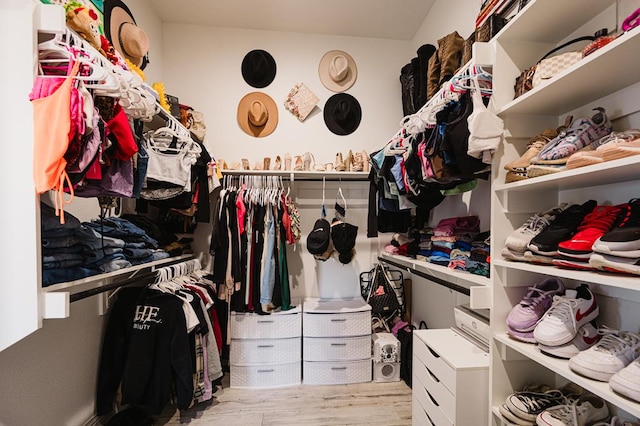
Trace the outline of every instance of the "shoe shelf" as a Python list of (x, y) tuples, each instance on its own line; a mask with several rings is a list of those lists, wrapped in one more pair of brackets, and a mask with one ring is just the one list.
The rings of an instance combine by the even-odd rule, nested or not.
[(498, 258), (494, 259), (492, 257), (492, 262), (495, 267), (498, 274), (503, 274), (502, 283), (512, 283), (506, 286), (526, 286), (531, 285), (529, 281), (522, 283), (518, 280), (509, 279), (509, 270), (521, 271), (545, 275), (582, 282), (602, 285), (603, 286), (627, 290), (631, 290), (635, 293), (639, 289), (640, 282), (637, 275), (630, 275), (618, 274), (595, 271), (585, 271), (566, 269), (551, 265), (543, 265), (521, 262), (510, 261)]
[(512, 114), (559, 115), (615, 92), (637, 82), (640, 71), (640, 62), (637, 58), (637, 53), (640, 49), (640, 30), (636, 28), (619, 36), (618, 38), (560, 73), (546, 84), (535, 88), (499, 108), (497, 112), (499, 115)]
[(496, 422), (492, 424), (496, 424), (502, 426), (517, 426), (516, 424), (508, 421), (502, 416), (499, 410), (499, 408), (494, 406), (495, 407), (491, 407), (491, 411), (493, 415)]
[(231, 176), (274, 176), (286, 178), (290, 181), (320, 181), (324, 179), (332, 181), (363, 181), (368, 180), (368, 176), (369, 172), (339, 172), (315, 171), (263, 170), (223, 170), (221, 174)]
[(513, 351), (522, 356), (535, 362), (540, 365), (589, 391), (628, 413), (633, 416), (640, 417), (640, 404), (617, 394), (609, 388), (608, 382), (602, 382), (590, 379), (577, 374), (570, 370), (567, 360), (552, 357), (542, 354), (534, 344), (519, 342), (512, 339), (504, 333), (496, 333), (493, 337), (500, 355), (504, 361), (519, 359), (518, 355), (514, 356)]
[(598, 164), (581, 167), (510, 183), (495, 184), (492, 189), (500, 198), (511, 191), (523, 194), (541, 192), (560, 191), (633, 181), (639, 179), (638, 170), (640, 166), (640, 155), (605, 162)]

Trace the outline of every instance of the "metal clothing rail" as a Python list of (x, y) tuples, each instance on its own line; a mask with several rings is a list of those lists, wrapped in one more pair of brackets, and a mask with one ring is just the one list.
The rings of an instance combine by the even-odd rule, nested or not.
[(412, 274), (416, 275), (420, 277), (428, 280), (445, 287), (470, 297), (471, 292), (468, 288), (452, 283), (440, 278), (428, 275), (423, 272), (399, 263), (393, 261), (380, 256), (378, 256), (378, 261), (383, 262), (396, 267), (400, 269), (406, 270)]

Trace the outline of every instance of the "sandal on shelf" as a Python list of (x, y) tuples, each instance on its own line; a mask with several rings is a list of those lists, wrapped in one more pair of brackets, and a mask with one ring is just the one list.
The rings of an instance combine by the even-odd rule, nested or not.
[(364, 150), (362, 150), (361, 155), (362, 153), (363, 163), (363, 171), (365, 172), (369, 172), (370, 170), (370, 158), (366, 151)]
[(263, 161), (263, 170), (270, 170), (270, 161), (271, 161), (270, 157), (265, 157)]
[(242, 169), (245, 170), (249, 170), (251, 169), (250, 164), (248, 159), (244, 158), (242, 158), (241, 161), (242, 165)]
[(233, 163), (229, 166), (229, 170), (242, 170), (243, 168), (242, 164), (239, 162), (235, 162), (237, 163)]
[(325, 163), (324, 166), (325, 171), (330, 172), (332, 172), (334, 167), (333, 163), (329, 162), (327, 163)]
[(289, 171), (287, 170), (291, 170), (292, 162), (292, 158), (290, 154), (289, 153), (285, 153), (284, 156), (284, 170)]
[(303, 171), (303, 161), (301, 156), (295, 156), (295, 161), (293, 170), (296, 171)]
[(253, 170), (263, 170), (263, 166), (258, 160), (254, 165)]
[(310, 171), (315, 169), (315, 161), (313, 156), (310, 152), (306, 152), (303, 156), (303, 170), (306, 171)]
[(341, 152), (338, 152), (336, 155), (335, 164), (334, 162), (334, 167), (333, 167), (335, 171), (344, 171), (344, 162), (343, 157)]
[(228, 169), (228, 166), (225, 160), (220, 158), (221, 159), (216, 160), (216, 165), (217, 165), (219, 170), (224, 170)]
[(281, 158), (278, 154), (278, 156), (276, 156), (274, 163), (274, 170), (281, 170)]

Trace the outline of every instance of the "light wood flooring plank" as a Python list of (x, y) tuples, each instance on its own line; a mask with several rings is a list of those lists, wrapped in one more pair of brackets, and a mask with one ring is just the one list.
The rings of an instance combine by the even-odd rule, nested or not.
[(181, 413), (173, 407), (168, 407), (156, 421), (156, 425), (166, 425), (170, 426), (188, 424), (192, 426), (217, 425), (259, 426), (292, 425), (319, 426), (363, 425), (372, 426), (404, 426), (411, 425), (411, 389), (403, 382), (379, 383), (371, 382), (348, 385), (322, 386), (303, 385), (272, 389), (242, 389), (225, 387), (216, 391), (213, 403), (203, 404)]

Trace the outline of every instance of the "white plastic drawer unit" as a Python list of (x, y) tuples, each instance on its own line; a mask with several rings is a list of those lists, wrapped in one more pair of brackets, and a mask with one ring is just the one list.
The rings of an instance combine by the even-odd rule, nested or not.
[(232, 312), (230, 330), (232, 339), (251, 339), (282, 338), (299, 337), (301, 334), (301, 315), (298, 307), (294, 310), (275, 313), (268, 315), (261, 315), (246, 313), (238, 313)]
[(452, 329), (435, 329), (433, 330), (414, 330), (413, 337), (412, 393), (413, 396), (413, 425), (438, 426), (467, 425), (482, 426), (488, 424), (489, 364), (489, 355)]
[(255, 363), (283, 363), (300, 361), (301, 357), (301, 341), (300, 337), (292, 337), (294, 338), (272, 339), (232, 339), (230, 347), (230, 361), (231, 365), (245, 365)]
[(301, 383), (301, 363), (299, 361), (292, 363), (237, 366), (233, 366), (230, 375), (230, 387), (255, 388), (268, 388), (298, 385)]
[(330, 361), (322, 362), (304, 361), (304, 383), (308, 385), (332, 385), (358, 383), (371, 381), (372, 370), (371, 358), (362, 360), (348, 361)]
[(361, 299), (344, 300), (334, 301), (324, 301), (317, 299), (306, 299), (303, 312), (303, 335), (306, 337), (341, 337), (371, 335), (371, 321), (370, 306)]

